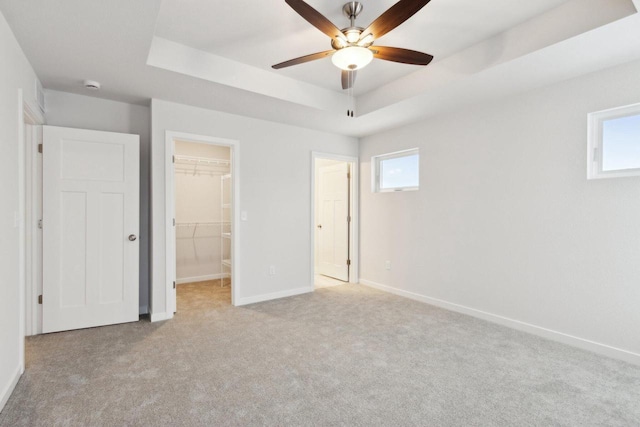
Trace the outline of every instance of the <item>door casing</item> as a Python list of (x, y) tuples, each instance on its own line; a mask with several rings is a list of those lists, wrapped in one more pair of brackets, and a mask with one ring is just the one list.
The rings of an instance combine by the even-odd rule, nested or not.
[(351, 177), (350, 184), (350, 207), (351, 223), (349, 229), (349, 257), (351, 261), (349, 272), (349, 283), (359, 283), (359, 211), (358, 207), (359, 193), (359, 157), (312, 151), (311, 156), (311, 175), (310, 200), (311, 204), (310, 209), (310, 225), (309, 229), (310, 237), (310, 271), (309, 284), (315, 290), (315, 282), (314, 278), (315, 274), (316, 228), (315, 208), (316, 190), (316, 179), (317, 159), (323, 159), (336, 160), (346, 162), (350, 164)]
[(44, 117), (41, 111), (24, 102), (23, 122), (26, 127), (26, 132), (23, 138), (25, 145), (23, 168), (24, 188), (19, 189), (24, 192), (25, 228), (24, 245), (25, 261), (24, 265), (25, 279), (24, 293), (25, 297), (24, 306), (24, 323), (25, 327), (22, 335), (30, 336), (42, 333), (42, 312), (41, 307), (38, 303), (38, 297), (42, 290), (42, 232), (37, 223), (41, 219), (42, 207), (42, 158), (37, 148), (42, 141), (42, 126), (45, 122)]
[(231, 274), (232, 278), (231, 293), (232, 305), (236, 305), (239, 300), (241, 281), (239, 268), (240, 262), (240, 229), (239, 225), (240, 217), (239, 205), (240, 201), (240, 186), (239, 182), (240, 174), (239, 141), (223, 138), (172, 131), (165, 131), (165, 138), (165, 243), (165, 303), (164, 312), (159, 316), (153, 314), (160, 312), (163, 308), (159, 310), (152, 308), (151, 321), (158, 321), (172, 318), (176, 308), (176, 297), (174, 283), (176, 276), (175, 268), (176, 246), (173, 222), (175, 211), (175, 188), (173, 168), (174, 141), (178, 140), (188, 142), (209, 144), (229, 147), (231, 151), (232, 195), (231, 254)]
[[(341, 281), (348, 282), (350, 266), (349, 240), (350, 222), (350, 162), (337, 162), (332, 164), (322, 166), (318, 164), (316, 173), (317, 185), (315, 198), (317, 203), (316, 208), (316, 237), (317, 241), (316, 248), (316, 274), (324, 275)], [(326, 203), (330, 203), (330, 212), (326, 212)], [(346, 200), (344, 205), (335, 202), (340, 200)], [(339, 184), (332, 179), (339, 179)], [(329, 249), (332, 255), (325, 251)]]

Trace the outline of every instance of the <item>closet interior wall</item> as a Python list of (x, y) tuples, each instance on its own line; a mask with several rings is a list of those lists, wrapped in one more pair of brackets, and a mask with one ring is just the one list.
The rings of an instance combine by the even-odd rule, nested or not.
[(223, 263), (230, 259), (230, 213), (225, 211), (225, 206), (230, 206), (230, 197), (227, 184), (230, 180), (230, 149), (226, 147), (199, 143), (176, 141), (174, 150), (175, 156), (176, 280), (178, 284), (220, 279), (230, 277), (230, 269)]

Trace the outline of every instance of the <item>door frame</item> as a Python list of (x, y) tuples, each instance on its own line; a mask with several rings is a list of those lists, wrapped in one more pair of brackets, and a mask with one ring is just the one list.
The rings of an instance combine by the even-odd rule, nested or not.
[(164, 214), (165, 228), (165, 262), (166, 292), (166, 314), (172, 318), (176, 310), (176, 294), (173, 285), (176, 275), (175, 267), (176, 251), (176, 242), (173, 223), (175, 208), (175, 178), (173, 160), (175, 140), (197, 143), (201, 143), (229, 147), (231, 160), (231, 189), (232, 199), (231, 208), (232, 212), (231, 237), (231, 303), (235, 306), (240, 301), (239, 292), (241, 284), (239, 272), (240, 260), (240, 211), (239, 207), (240, 195), (240, 187), (239, 182), (240, 170), (239, 141), (230, 139), (172, 131), (165, 131), (165, 210)]
[(24, 308), (24, 327), (21, 333), (22, 337), (42, 334), (42, 309), (37, 296), (41, 294), (42, 286), (42, 231), (39, 227), (40, 214), (42, 210), (42, 179), (41, 156), (37, 148), (42, 141), (42, 127), (45, 123), (44, 114), (24, 101), (21, 120), (21, 127), (23, 134), (20, 139), (24, 142), (21, 165), (24, 182), (20, 184), (21, 204), (24, 208), (24, 233), (22, 241), (24, 245), (21, 251), (23, 259), (21, 266), (24, 276), (23, 296), (24, 300), (21, 304)]
[(315, 254), (316, 244), (315, 233), (316, 227), (315, 208), (316, 190), (315, 192), (316, 182), (315, 178), (318, 159), (336, 160), (349, 163), (351, 176), (350, 183), (350, 209), (351, 221), (349, 229), (349, 257), (351, 261), (349, 272), (349, 283), (359, 283), (359, 184), (359, 158), (355, 156), (348, 156), (330, 153), (312, 151), (311, 156), (311, 172), (310, 239), (310, 285), (315, 291)]

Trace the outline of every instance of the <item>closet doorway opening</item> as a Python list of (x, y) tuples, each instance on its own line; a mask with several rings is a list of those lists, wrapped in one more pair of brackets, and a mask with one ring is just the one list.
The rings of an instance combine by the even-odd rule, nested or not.
[(313, 153), (312, 184), (312, 255), (313, 275), (312, 282), (314, 289), (358, 282), (358, 219), (357, 202), (358, 198), (357, 169), (358, 162), (356, 158), (320, 153)]
[(196, 139), (175, 134), (170, 140), (171, 157), (169, 211), (172, 226), (169, 238), (171, 249), (168, 254), (168, 276), (172, 282), (173, 291), (169, 296), (172, 301), (175, 312), (208, 309), (233, 305), (236, 282), (234, 280), (235, 218), (235, 190), (234, 145), (224, 140), (200, 138)]

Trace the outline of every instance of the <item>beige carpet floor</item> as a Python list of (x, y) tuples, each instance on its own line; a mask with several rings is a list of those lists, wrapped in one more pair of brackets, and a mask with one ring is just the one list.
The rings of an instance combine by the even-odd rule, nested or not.
[(411, 426), (640, 426), (640, 368), (506, 328), (357, 285), (345, 285), (322, 289), (314, 293), (237, 308), (230, 306), (229, 287), (208, 283), (179, 286), (178, 312), (174, 320), (159, 323), (141, 322), (31, 337), (27, 341), (27, 369), (0, 417), (0, 426), (224, 426), (265, 425), (274, 426)]

